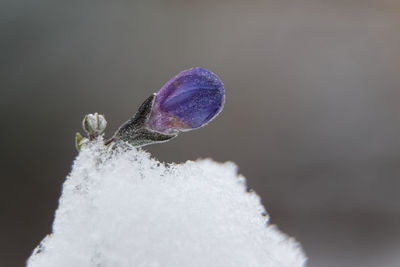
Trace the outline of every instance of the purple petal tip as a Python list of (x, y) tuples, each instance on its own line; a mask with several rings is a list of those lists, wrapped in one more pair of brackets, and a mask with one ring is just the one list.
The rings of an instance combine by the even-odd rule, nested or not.
[(151, 114), (147, 123), (148, 128), (154, 131), (168, 134), (180, 131), (186, 131), (198, 128), (204, 125), (216, 117), (223, 107), (225, 95), (223, 83), (215, 74), (208, 70), (198, 67), (185, 70), (180, 73), (167, 82), (158, 92), (155, 99)]

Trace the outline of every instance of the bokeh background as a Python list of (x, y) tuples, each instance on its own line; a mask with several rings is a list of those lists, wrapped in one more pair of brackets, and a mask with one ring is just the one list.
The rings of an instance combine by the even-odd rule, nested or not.
[(31, 251), (51, 229), (51, 225), (63, 182), (77, 153), (74, 146), (74, 133), (81, 130), (81, 120), (86, 113), (97, 111), (106, 115), (109, 122), (107, 136), (132, 115), (145, 98), (157, 90), (171, 77), (182, 70), (195, 66), (208, 68), (220, 76), (226, 87), (226, 106), (220, 116), (205, 128), (181, 135), (171, 142), (145, 148), (162, 161), (178, 162), (201, 157), (211, 157), (219, 161), (233, 160), (248, 180), (248, 185), (258, 193), (271, 216), (271, 222), (301, 242), (309, 258), (308, 266), (400, 266), (400, 0), (335, 0), (157, 1), (2, 1), (0, 10), (0, 117), (1, 121), (0, 238), (0, 266), (23, 266)]

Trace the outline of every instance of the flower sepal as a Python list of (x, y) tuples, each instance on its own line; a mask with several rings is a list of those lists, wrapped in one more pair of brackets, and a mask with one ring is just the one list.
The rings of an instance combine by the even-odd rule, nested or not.
[(134, 147), (138, 147), (150, 144), (166, 142), (177, 136), (178, 132), (170, 134), (165, 134), (154, 131), (148, 128), (146, 124), (151, 114), (155, 99), (156, 94), (152, 94), (149, 98), (148, 97), (140, 107), (134, 117), (126, 122), (122, 125), (120, 127), (114, 135), (111, 141), (120, 142), (126, 142)]

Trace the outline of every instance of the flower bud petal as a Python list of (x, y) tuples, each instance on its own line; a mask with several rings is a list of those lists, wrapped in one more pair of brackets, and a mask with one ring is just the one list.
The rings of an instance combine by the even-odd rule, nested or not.
[(223, 107), (225, 98), (224, 91), (224, 87), (220, 79), (212, 72), (202, 68), (193, 68), (188, 70), (183, 71), (169, 81), (158, 91), (151, 114), (146, 124), (149, 129), (162, 133), (167, 134), (175, 133), (181, 131), (189, 131), (203, 126), (216, 117)]

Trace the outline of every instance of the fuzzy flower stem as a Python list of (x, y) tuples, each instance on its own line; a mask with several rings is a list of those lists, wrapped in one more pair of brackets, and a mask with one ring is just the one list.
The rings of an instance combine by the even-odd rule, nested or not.
[(106, 146), (115, 141), (115, 140), (116, 139), (112, 138), (110, 139), (106, 141), (105, 141), (104, 145)]

